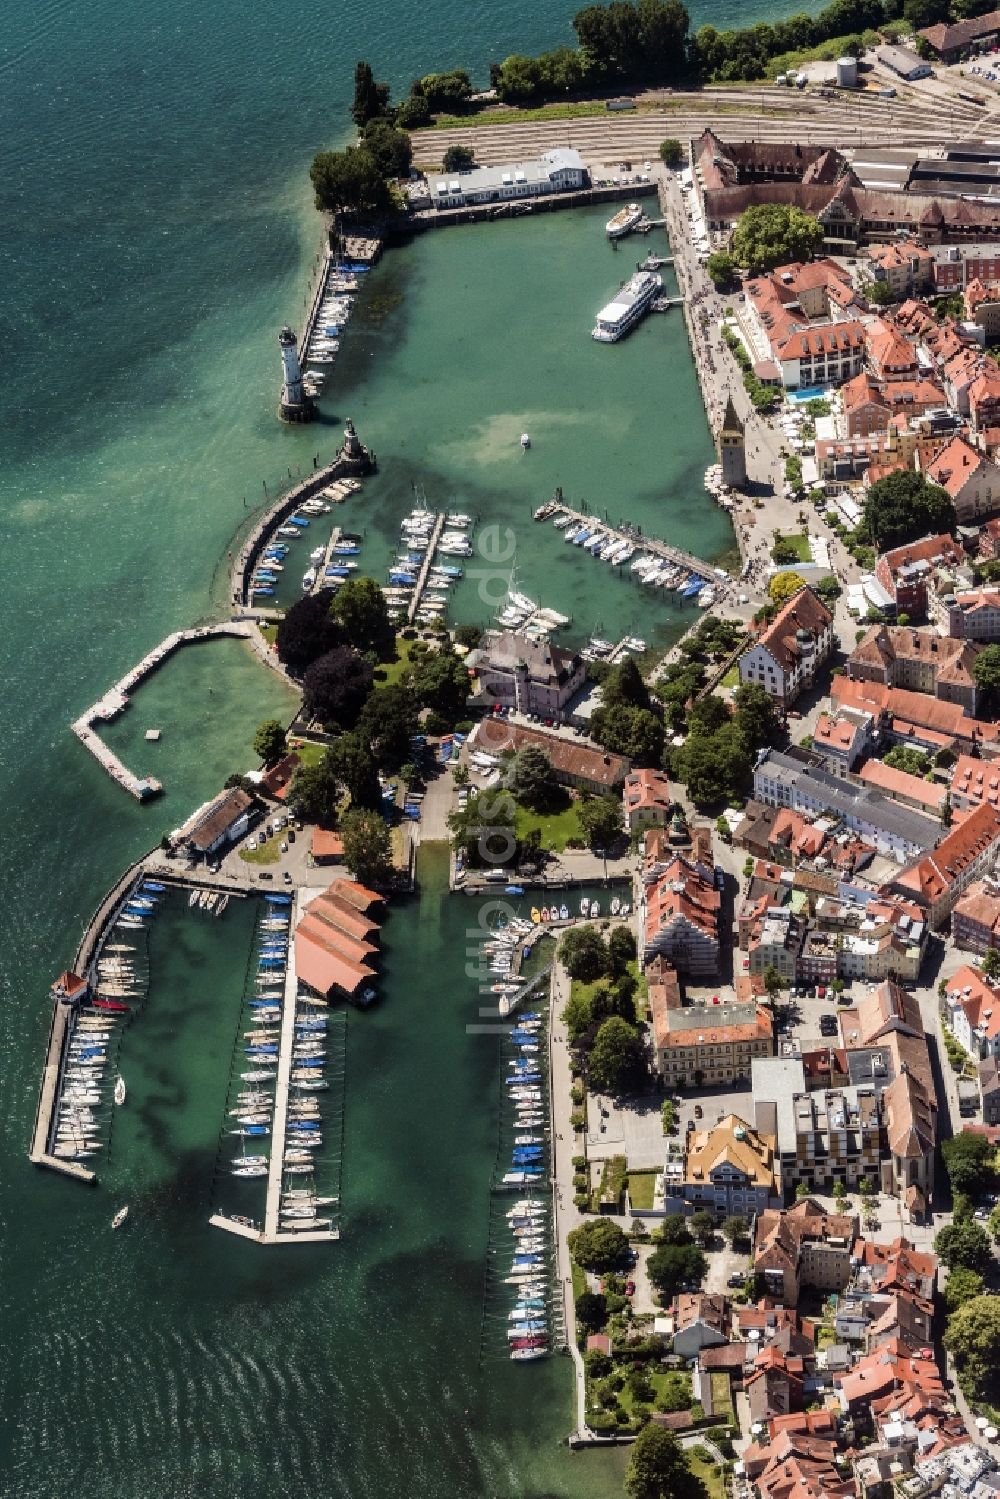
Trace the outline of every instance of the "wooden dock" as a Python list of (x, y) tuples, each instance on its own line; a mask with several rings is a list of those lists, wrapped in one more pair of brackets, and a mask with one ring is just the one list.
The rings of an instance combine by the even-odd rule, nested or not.
[(250, 639), (255, 628), (252, 623), (244, 621), (231, 621), (173, 632), (150, 651), (99, 699), (71, 724), (72, 730), (108, 773), (139, 801), (147, 800), (163, 791), (161, 783), (152, 776), (141, 777), (129, 770), (99, 736), (93, 727), (95, 723), (110, 722), (120, 716), (129, 706), (129, 694), (182, 646), (223, 636), (232, 636)]
[(95, 1173), (78, 1162), (53, 1155), (50, 1151), (54, 1112), (60, 1086), (63, 1057), (72, 1010), (68, 1004), (56, 1000), (54, 1006), (29, 1158), (33, 1164), (60, 1172), (83, 1182), (92, 1183), (96, 1181)]
[(555, 500), (540, 508), (536, 515), (538, 520), (550, 520), (559, 515), (569, 515), (571, 523), (587, 524), (621, 540), (633, 543), (636, 548), (657, 556), (712, 582), (716, 586), (729, 586), (732, 582), (730, 575), (688, 552), (659, 538), (647, 535), (627, 522), (619, 522), (617, 526), (598, 516), (575, 510), (560, 500)]
[(439, 541), (443, 531), (446, 519), (446, 512), (439, 512), (436, 516), (434, 525), (428, 545), (407, 610), (407, 623), (412, 624), (418, 611)]
[(342, 534), (341, 526), (334, 526), (329, 539), (322, 562), (316, 566), (316, 577), (310, 593), (316, 593), (326, 586), (325, 570), (330, 564), (334, 546), (338, 544)]

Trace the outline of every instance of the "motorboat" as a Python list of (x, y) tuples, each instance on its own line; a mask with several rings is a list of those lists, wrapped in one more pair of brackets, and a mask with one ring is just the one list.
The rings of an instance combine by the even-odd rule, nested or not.
[(113, 1230), (119, 1229), (125, 1222), (128, 1216), (129, 1210), (128, 1205), (125, 1205), (114, 1214), (111, 1224)]
[(123, 1105), (126, 1099), (126, 1086), (123, 1078), (119, 1074), (116, 1079), (114, 1091), (114, 1103), (119, 1106)]
[(643, 211), (640, 203), (630, 203), (615, 214), (607, 222), (605, 228), (608, 239), (616, 239), (628, 234), (639, 224), (643, 216)]
[(531, 440), (530, 436), (527, 432), (523, 432), (520, 437), (520, 445), (523, 451), (527, 451), (531, 446)]

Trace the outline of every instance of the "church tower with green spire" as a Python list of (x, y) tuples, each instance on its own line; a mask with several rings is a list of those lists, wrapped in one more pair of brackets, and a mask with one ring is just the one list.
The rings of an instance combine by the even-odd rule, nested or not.
[(728, 399), (724, 418), (718, 437), (718, 454), (724, 483), (735, 489), (744, 489), (747, 481), (744, 423), (738, 418), (731, 395)]

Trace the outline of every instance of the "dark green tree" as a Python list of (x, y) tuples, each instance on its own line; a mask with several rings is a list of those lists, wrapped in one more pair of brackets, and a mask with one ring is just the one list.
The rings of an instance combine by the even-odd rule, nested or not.
[(286, 748), (286, 732), (281, 723), (274, 719), (267, 719), (259, 725), (255, 734), (253, 745), (254, 751), (265, 765), (270, 766), (276, 764), (284, 755)]
[(629, 926), (622, 925), (614, 927), (609, 936), (607, 945), (609, 964), (609, 971), (612, 977), (619, 978), (627, 972), (629, 963), (636, 961), (637, 947), (635, 937)]
[[(472, 87), (469, 73), (461, 69), (455, 69), (447, 72), (427, 74), (419, 82), (420, 91), (433, 112), (461, 112), (467, 105), (472, 93)], [(445, 170), (451, 170), (446, 165)]]
[(577, 1325), (583, 1333), (597, 1332), (606, 1324), (608, 1316), (606, 1297), (601, 1293), (584, 1292), (576, 1298), (575, 1307)]
[(750, 1231), (748, 1220), (742, 1215), (730, 1215), (722, 1222), (722, 1235), (731, 1246), (748, 1239)]
[(984, 1294), (966, 1302), (955, 1310), (949, 1318), (944, 1340), (958, 1367), (962, 1384), (967, 1394), (979, 1399), (991, 1397), (997, 1388), (1000, 1365), (1000, 1299), (992, 1295)]
[(982, 1294), (984, 1290), (984, 1281), (982, 1276), (975, 1271), (960, 1267), (950, 1272), (944, 1292), (945, 1309), (950, 1314), (967, 1302)]
[(410, 678), (412, 688), (418, 702), (450, 723), (454, 723), (464, 715), (470, 688), (468, 671), (462, 660), (449, 647), (438, 651), (431, 650), (415, 665)]
[(339, 625), (344, 638), (359, 651), (380, 651), (387, 647), (394, 637), (394, 629), (389, 617), (385, 598), (379, 585), (372, 578), (349, 578), (334, 596), (330, 605), (331, 616)]
[(973, 677), (990, 710), (994, 712), (1000, 701), (1000, 645), (988, 645), (983, 647), (973, 665)]
[(600, 1274), (618, 1269), (625, 1264), (628, 1250), (628, 1241), (620, 1226), (607, 1218), (588, 1219), (568, 1234), (567, 1242), (573, 1259), (584, 1269)]
[(983, 1272), (992, 1265), (993, 1255), (989, 1237), (985, 1229), (973, 1219), (948, 1224), (938, 1232), (934, 1242), (934, 1248), (940, 1260), (951, 1270), (962, 1268)]
[(310, 664), (303, 677), (303, 703), (306, 714), (326, 724), (348, 729), (352, 727), (373, 687), (373, 671), (369, 662), (350, 646), (339, 645)]
[(542, 749), (534, 744), (527, 744), (514, 755), (507, 772), (507, 786), (517, 800), (525, 806), (540, 810), (551, 807), (557, 788), (551, 761)]
[(647, 1274), (650, 1282), (665, 1301), (672, 1298), (687, 1284), (700, 1285), (707, 1272), (707, 1261), (701, 1249), (693, 1244), (665, 1244), (656, 1249), (647, 1261)]
[(408, 134), (385, 119), (374, 119), (364, 126), (362, 133), (362, 144), (375, 160), (384, 178), (400, 178), (409, 175), (412, 162), (412, 144)]
[(603, 704), (591, 716), (591, 735), (603, 748), (626, 757), (638, 764), (650, 766), (658, 764), (662, 756), (664, 740), (663, 722), (652, 711), (623, 704), (608, 707)]
[(328, 151), (317, 153), (310, 168), (310, 176), (314, 189), (316, 206), (321, 212), (363, 215), (382, 215), (392, 208), (393, 200), (386, 178), (375, 156), (364, 147), (349, 146), (344, 151)]
[(705, 1486), (690, 1469), (687, 1458), (674, 1433), (652, 1422), (641, 1429), (631, 1450), (624, 1480), (625, 1491), (630, 1499), (705, 1499)]
[(737, 688), (733, 695), (737, 726), (748, 750), (752, 751), (778, 742), (781, 736), (780, 716), (775, 701), (762, 685), (755, 683), (746, 683)]
[(342, 632), (330, 613), (330, 605), (333, 595), (330, 590), (321, 590), (318, 594), (307, 595), (293, 603), (277, 625), (276, 648), (279, 659), (291, 674), (299, 677), (311, 662), (328, 652), (343, 640)]
[(866, 536), (881, 552), (929, 534), (940, 534), (952, 531), (956, 524), (955, 508), (946, 490), (927, 481), (920, 472), (900, 469), (875, 482), (868, 491), (863, 507), (861, 528)]
[(471, 171), (475, 164), (474, 151), (466, 146), (455, 144), (447, 148), (444, 154), (442, 169), (445, 173), (459, 173)]
[(295, 772), (288, 795), (288, 805), (298, 818), (307, 823), (313, 823), (329, 828), (335, 826), (342, 795), (341, 786), (325, 755), (321, 760), (313, 764), (301, 764)]
[(470, 795), (465, 807), (457, 809), (449, 815), (448, 822), (456, 849), (461, 849), (467, 863), (473, 866), (513, 867), (517, 861), (518, 845), (515, 828), (516, 806), (509, 792), (501, 787)]
[(352, 116), (357, 126), (361, 128), (371, 120), (384, 115), (387, 111), (390, 91), (388, 85), (376, 83), (370, 64), (363, 60), (359, 60), (356, 65)]
[(822, 243), (823, 231), (818, 220), (795, 206), (780, 204), (762, 204), (746, 209), (737, 222), (732, 239), (732, 253), (736, 263), (756, 274), (790, 262), (809, 260)]
[(561, 936), (558, 947), (558, 958), (572, 978), (589, 984), (604, 975), (608, 967), (608, 953), (603, 939), (595, 927), (584, 924), (571, 927)]
[(973, 1196), (979, 1196), (991, 1187), (995, 1180), (995, 1150), (985, 1137), (968, 1131), (964, 1131), (941, 1142), (941, 1152), (953, 1192), (961, 1192)]
[(715, 1236), (715, 1215), (710, 1211), (703, 1208), (694, 1212), (689, 1221), (690, 1231), (696, 1242), (701, 1248), (706, 1249), (710, 1247)]
[(365, 884), (377, 883), (383, 880), (391, 869), (391, 841), (389, 829), (380, 813), (359, 809), (347, 812), (342, 819), (342, 831), (345, 865), (358, 881)]
[(389, 773), (397, 771), (409, 758), (411, 739), (417, 728), (417, 712), (411, 693), (404, 685), (395, 684), (377, 689), (368, 697), (357, 720), (356, 731), (361, 740), (366, 743), (379, 768)]
[(688, 1222), (682, 1215), (676, 1214), (664, 1218), (658, 1234), (658, 1239), (660, 1243), (675, 1245), (692, 1245), (694, 1241), (688, 1227)]
[(621, 663), (611, 667), (607, 672), (601, 684), (601, 699), (604, 707), (619, 707), (623, 706), (646, 709), (650, 707), (650, 697), (648, 689), (633, 657), (627, 656)]
[(374, 762), (367, 745), (356, 733), (347, 733), (339, 736), (327, 751), (326, 758), (329, 767), (349, 796), (352, 807), (378, 809), (381, 802), (381, 789)]
[(736, 271), (736, 263), (732, 255), (728, 252), (719, 250), (711, 253), (708, 257), (705, 264), (706, 271), (716, 288), (721, 289), (727, 288), (733, 281)]
[(588, 798), (578, 805), (577, 814), (580, 825), (591, 849), (605, 850), (611, 847), (622, 833), (623, 826), (622, 807), (619, 797), (607, 795)]
[(634, 1026), (619, 1017), (613, 1016), (601, 1023), (588, 1057), (587, 1074), (592, 1087), (616, 1097), (642, 1086), (647, 1076), (646, 1057), (642, 1042)]
[(668, 138), (662, 142), (658, 150), (659, 158), (666, 166), (673, 167), (678, 165), (684, 160), (684, 149), (681, 142), (674, 138)]

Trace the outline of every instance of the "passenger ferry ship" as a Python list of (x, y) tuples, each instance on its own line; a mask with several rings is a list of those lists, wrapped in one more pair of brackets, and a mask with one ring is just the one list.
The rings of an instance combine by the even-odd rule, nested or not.
[(627, 234), (639, 224), (643, 216), (643, 211), (641, 205), (637, 203), (631, 203), (616, 213), (606, 224), (606, 235), (611, 239), (619, 238)]
[(658, 274), (640, 271), (633, 275), (608, 304), (598, 313), (592, 336), (596, 341), (615, 342), (625, 335), (644, 315), (662, 288), (662, 279)]

